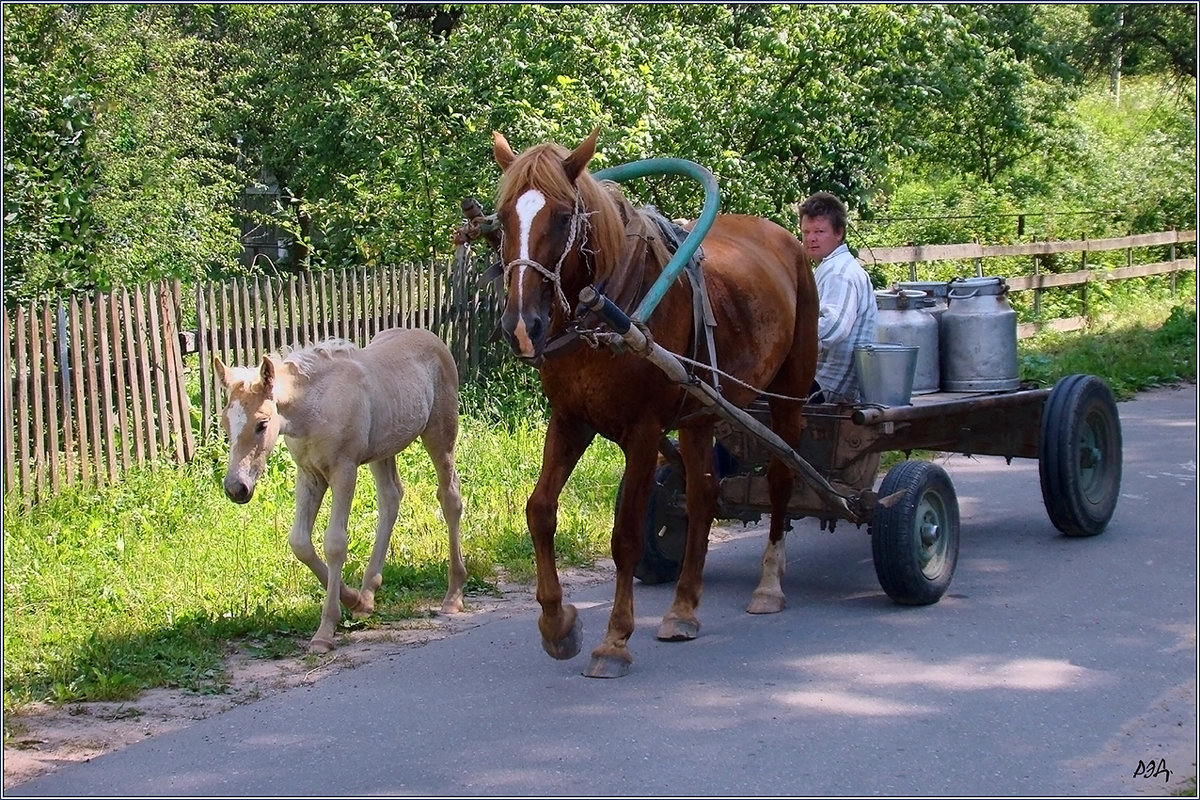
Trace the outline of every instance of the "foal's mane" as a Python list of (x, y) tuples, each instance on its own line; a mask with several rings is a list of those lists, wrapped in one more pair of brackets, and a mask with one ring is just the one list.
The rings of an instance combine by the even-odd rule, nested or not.
[(341, 355), (354, 352), (360, 349), (355, 343), (342, 339), (328, 339), (290, 352), (283, 360), (287, 363), (295, 365), (298, 373), (305, 376), (310, 376), (321, 367), (322, 363)]
[(586, 246), (595, 253), (597, 277), (608, 275), (618, 262), (625, 244), (625, 224), (635, 213), (616, 183), (596, 181), (584, 167), (574, 183), (568, 179), (563, 165), (570, 152), (559, 144), (550, 142), (533, 146), (517, 156), (504, 172), (498, 185), (495, 203), (497, 208), (514, 201), (526, 189), (535, 188), (544, 194), (549, 202), (574, 207), (577, 189), (591, 226)]

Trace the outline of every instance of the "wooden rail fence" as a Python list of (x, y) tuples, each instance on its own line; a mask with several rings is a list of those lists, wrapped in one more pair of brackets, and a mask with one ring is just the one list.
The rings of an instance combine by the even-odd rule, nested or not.
[[(978, 243), (881, 248), (869, 248), (859, 253), (859, 260), (864, 266), (887, 265), (908, 265), (908, 280), (918, 281), (918, 265), (948, 261), (972, 263), (976, 276), (984, 276), (983, 259), (1001, 257), (1032, 257), (1033, 274), (1005, 278), (1010, 292), (1033, 291), (1035, 315), (1039, 315), (1041, 293), (1049, 289), (1076, 286), (1084, 293), (1083, 303), (1086, 310), (1086, 287), (1090, 283), (1166, 274), (1174, 275), (1180, 271), (1195, 270), (1195, 257), (1177, 258), (1177, 246), (1196, 242), (1196, 230), (1159, 232), (1104, 239), (1069, 241), (1047, 241), (1013, 245), (982, 245)], [(1066, 331), (1086, 328), (1087, 319), (1085, 315), (1020, 324), (1018, 328), (1019, 337), (1026, 338), (1043, 329)], [(1081, 253), (1081, 269), (1067, 273), (1042, 272), (1044, 257), (1065, 253)], [(1107, 269), (1088, 269), (1088, 254), (1124, 250), (1126, 266)], [(1134, 249), (1149, 247), (1168, 247), (1168, 260), (1134, 265)]]
[[(237, 280), (196, 285), (186, 295), (179, 281), (161, 281), (146, 286), (8, 309), (3, 319), (4, 349), (0, 357), (4, 381), (4, 489), (31, 504), (73, 484), (92, 485), (115, 482), (130, 467), (191, 460), (200, 443), (217, 436), (221, 391), (211, 363), (214, 354), (231, 364), (255, 364), (261, 356), (336, 335), (363, 345), (380, 329), (397, 326), (425, 327), (442, 336), (457, 359), (464, 381), (502, 356), (489, 344), (498, 320), (498, 300), (491, 291), (476, 291), (473, 276), (454, 281), (446, 267), (416, 266)], [(1033, 258), (1033, 274), (1006, 278), (1011, 291), (1041, 291), (1114, 280), (1195, 270), (1195, 256), (1177, 258), (1175, 246), (1196, 242), (1196, 231), (1174, 231), (1113, 239), (992, 246), (975, 244), (873, 249), (858, 256), (868, 266), (883, 265), (918, 281), (918, 264), (927, 269), (936, 262), (958, 262), (959, 273), (984, 274), (984, 259), (1015, 256)], [(1082, 269), (1068, 273), (1042, 272), (1041, 259), (1058, 253), (1081, 253)], [(1088, 253), (1126, 249), (1126, 267), (1088, 269)], [(1134, 265), (1134, 248), (1166, 248), (1168, 259)], [(1083, 326), (1084, 318), (1021, 325), (1022, 337), (1047, 324), (1063, 330)]]

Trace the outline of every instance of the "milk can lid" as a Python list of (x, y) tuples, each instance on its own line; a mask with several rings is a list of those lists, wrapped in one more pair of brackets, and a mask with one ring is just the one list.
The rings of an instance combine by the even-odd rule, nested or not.
[(910, 289), (899, 289), (895, 290), (875, 290), (877, 309), (882, 310), (899, 310), (911, 308), (919, 308), (932, 303), (927, 299), (928, 295), (925, 291)]

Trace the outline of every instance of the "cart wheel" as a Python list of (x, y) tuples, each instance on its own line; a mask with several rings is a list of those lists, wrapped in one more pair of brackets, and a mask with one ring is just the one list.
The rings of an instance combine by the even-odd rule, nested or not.
[(675, 581), (679, 577), (687, 533), (686, 517), (677, 510), (677, 505), (684, 492), (684, 482), (673, 467), (667, 464), (657, 469), (646, 513), (643, 534), (643, 551), (641, 559), (634, 569), (634, 576), (644, 583), (655, 584)]
[(1103, 531), (1114, 513), (1120, 488), (1122, 469), (1122, 436), (1116, 402), (1107, 384), (1095, 376), (1079, 374), (1062, 378), (1053, 387), (1044, 407), (1038, 447), (1040, 481), (1044, 503), (1051, 521), (1058, 530), (1068, 536), (1093, 536)]
[(937, 602), (948, 588), (956, 566), (959, 546), (959, 511), (955, 491), (949, 477), (941, 467), (931, 462), (917, 460), (900, 462), (887, 473), (878, 492), (881, 497), (900, 491), (904, 492), (903, 498), (889, 507), (878, 506), (869, 525), (875, 570), (882, 588), (894, 602), (905, 605), (929, 605)]

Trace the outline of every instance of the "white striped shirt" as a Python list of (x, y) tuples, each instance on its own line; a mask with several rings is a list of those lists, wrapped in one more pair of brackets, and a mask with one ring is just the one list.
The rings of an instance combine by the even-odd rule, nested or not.
[(816, 379), (825, 396), (825, 402), (859, 402), (860, 392), (853, 357), (856, 345), (872, 343), (876, 340), (877, 305), (873, 287), (866, 272), (843, 243), (821, 261), (815, 272), (820, 311), (818, 326), (819, 349)]

